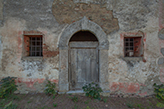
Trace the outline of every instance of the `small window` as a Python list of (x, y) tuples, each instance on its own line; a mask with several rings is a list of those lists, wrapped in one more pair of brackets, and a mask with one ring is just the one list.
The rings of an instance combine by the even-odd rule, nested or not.
[(140, 57), (141, 55), (141, 48), (142, 50), (141, 45), (141, 37), (124, 37), (124, 51), (125, 55), (124, 53), (125, 57)]
[(26, 52), (26, 56), (43, 56), (42, 50), (43, 52), (42, 48), (42, 44), (43, 40), (42, 35), (25, 35), (24, 37)]

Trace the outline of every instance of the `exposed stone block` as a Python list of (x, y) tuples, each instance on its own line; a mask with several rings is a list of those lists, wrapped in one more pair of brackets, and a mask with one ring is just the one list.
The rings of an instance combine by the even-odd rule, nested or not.
[(164, 58), (159, 58), (158, 61), (159, 66), (160, 65), (164, 64)]
[(164, 57), (164, 48), (161, 48), (161, 52)]
[(59, 51), (58, 50), (52, 51), (48, 49), (50, 47), (45, 44), (43, 44), (43, 57), (45, 58), (50, 57), (54, 57), (58, 55), (59, 53)]
[(61, 24), (65, 23), (70, 24), (79, 20), (85, 16), (90, 20), (96, 23), (101, 26), (106, 33), (110, 33), (111, 32), (119, 29), (118, 20), (117, 18), (113, 18), (113, 12), (102, 7), (101, 6), (100, 4), (90, 4), (78, 3), (74, 3), (74, 1), (70, 0), (64, 1), (66, 0), (55, 0), (53, 4), (52, 9), (53, 14), (58, 22)]
[(159, 39), (164, 40), (164, 28), (160, 30), (158, 34)]

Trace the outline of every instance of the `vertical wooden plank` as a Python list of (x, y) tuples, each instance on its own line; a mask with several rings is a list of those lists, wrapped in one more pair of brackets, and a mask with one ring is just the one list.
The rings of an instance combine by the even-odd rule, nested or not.
[[(68, 79), (70, 85), (71, 77), (71, 49), (69, 47), (68, 54)], [(70, 89), (70, 86), (69, 87)]]
[(76, 85), (76, 80), (77, 82), (76, 76), (77, 64), (76, 66), (77, 62), (77, 50), (75, 49), (71, 49), (71, 55), (70, 53), (71, 57), (71, 67), (70, 71), (71, 71), (70, 75), (71, 81), (70, 80), (71, 84), (72, 89), (74, 89)]
[(80, 62), (81, 62), (79, 66), (80, 66), (81, 70), (81, 74), (79, 75), (81, 79), (80, 83), (81, 82), (85, 82), (85, 49), (80, 49), (81, 53), (82, 54), (80, 54), (82, 58)]
[(91, 49), (92, 54), (91, 65), (91, 69), (92, 81), (95, 82), (96, 82), (96, 56), (95, 49)]
[(85, 76), (86, 78), (86, 70), (85, 65), (86, 67), (86, 61), (85, 63), (86, 59), (86, 56), (85, 58), (86, 53), (84, 49), (83, 51), (83, 55), (82, 66), (82, 75), (81, 75), (83, 79), (83, 83), (87, 82), (86, 81)]
[(86, 68), (87, 72), (87, 81), (88, 83), (92, 82), (91, 79), (91, 55), (90, 57), (91, 53), (90, 49), (86, 49), (87, 51), (87, 63), (85, 64), (87, 64)]
[(96, 77), (96, 82), (99, 82), (99, 51), (97, 47), (96, 49), (96, 69), (97, 67), (96, 71), (97, 79)]
[(92, 67), (91, 65), (92, 73), (91, 71), (92, 75), (92, 81), (94, 82), (98, 82), (98, 75), (99, 77), (98, 71), (98, 67), (97, 63), (98, 65), (97, 58), (98, 58), (97, 55), (98, 57), (97, 53), (98, 53), (96, 49), (92, 49)]
[(71, 91), (72, 89), (72, 70), (73, 72), (72, 68), (72, 64), (73, 58), (72, 57), (73, 53), (72, 55), (73, 50), (71, 48), (70, 50), (69, 54), (70, 52), (69, 56), (70, 60), (69, 67), (69, 72), (70, 70), (69, 74), (70, 82), (69, 80), (70, 86)]
[(94, 56), (93, 58), (94, 53), (93, 49), (90, 49), (90, 75), (91, 73), (90, 79), (93, 83), (94, 81), (93, 82), (94, 78), (94, 72), (93, 74), (94, 70), (93, 68), (94, 64), (93, 66), (94, 62), (93, 64), (94, 58), (93, 60)]
[(78, 85), (79, 87), (77, 88), (80, 88), (80, 90), (85, 82), (85, 49), (78, 49), (79, 53), (78, 54)]
[(76, 88), (77, 78), (77, 72), (78, 62), (77, 64), (78, 60), (77, 62), (78, 54), (78, 50), (76, 48), (74, 54), (75, 58), (74, 56), (75, 60), (74, 65), (74, 73), (73, 71), (74, 75), (73, 73), (74, 81), (73, 79), (74, 88)]
[(77, 82), (82, 82), (83, 81), (81, 76), (82, 74), (82, 64), (83, 66), (82, 62), (83, 58), (83, 53), (81, 49), (78, 49), (77, 60), (77, 77), (78, 75), (77, 80), (78, 78)]
[(98, 56), (97, 52), (98, 53), (96, 48), (90, 48), (89, 45), (84, 45), (88, 47), (78, 48), (80, 47), (76, 48), (76, 47), (71, 48), (70, 57), (70, 70), (71, 74), (70, 72), (71, 89), (81, 89), (84, 84), (92, 82), (98, 82), (99, 75), (98, 72)]
[(84, 77), (85, 83), (84, 84), (88, 83), (87, 82), (87, 68), (86, 70), (87, 62), (87, 50), (85, 50), (84, 53), (84, 73), (85, 79)]

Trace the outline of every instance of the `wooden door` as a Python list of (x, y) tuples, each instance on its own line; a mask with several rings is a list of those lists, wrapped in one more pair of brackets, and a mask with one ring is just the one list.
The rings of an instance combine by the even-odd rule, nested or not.
[(90, 83), (93, 82), (98, 83), (99, 81), (99, 73), (98, 51), (97, 46), (98, 48), (98, 42), (70, 42), (69, 59), (69, 76), (70, 90), (75, 90), (82, 89), (82, 86), (86, 84), (86, 83)]

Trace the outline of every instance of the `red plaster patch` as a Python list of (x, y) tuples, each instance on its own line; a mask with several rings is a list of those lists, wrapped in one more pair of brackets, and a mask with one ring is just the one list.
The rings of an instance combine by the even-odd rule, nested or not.
[(161, 47), (164, 47), (164, 40), (159, 40), (159, 43)]
[(58, 50), (54, 51), (49, 50), (47, 45), (44, 43), (43, 46), (43, 57), (45, 58), (50, 57), (54, 57), (58, 55), (59, 53), (59, 51)]
[(126, 88), (125, 87), (123, 83), (119, 83), (119, 90)]
[(24, 33), (21, 31), (20, 31), (18, 32), (18, 36), (20, 36)]
[(144, 40), (144, 45), (146, 45), (146, 39), (147, 35), (148, 34), (144, 33), (144, 37), (143, 42)]
[(37, 79), (38, 83), (42, 83), (46, 80), (43, 78), (41, 79)]
[(58, 80), (56, 79), (57, 80), (53, 79), (50, 79), (50, 81), (55, 83), (58, 84)]
[(127, 90), (124, 92), (129, 93), (136, 93), (138, 90), (139, 92), (140, 86), (138, 83), (130, 83), (130, 85), (128, 85)]
[(22, 41), (20, 37), (18, 37), (18, 46), (19, 50), (21, 47)]
[(15, 84), (20, 83), (22, 82), (22, 78), (18, 78), (14, 81), (17, 83)]
[(110, 88), (112, 91), (117, 91), (119, 86), (119, 83), (113, 82)]
[(163, 84), (164, 82), (164, 77), (160, 77), (160, 80)]
[(114, 91), (118, 91), (119, 90), (125, 93), (137, 93), (135, 92), (139, 91), (140, 87), (140, 84), (138, 83), (121, 83), (113, 82), (111, 86), (110, 87), (111, 90)]
[(146, 60), (147, 59), (143, 58), (143, 62), (146, 62)]
[(102, 18), (102, 20), (107, 20), (104, 18)]
[(164, 76), (164, 69), (161, 68), (160, 71), (160, 76)]
[(38, 31), (32, 31), (34, 30), (30, 31), (23, 31), (24, 36), (25, 35), (29, 35), (34, 34), (34, 35), (38, 34), (43, 35), (42, 32)]
[[(18, 78), (15, 80), (16, 84), (19, 83), (25, 83), (27, 86), (28, 87), (35, 90), (35, 87), (32, 86), (37, 82), (40, 83), (40, 84), (44, 82), (46, 80), (43, 78), (39, 79), (27, 78), (29, 79)], [(49, 80), (53, 82), (57, 84), (58, 84), (58, 80), (52, 79)]]
[(120, 41), (121, 43), (120, 44), (122, 48), (124, 45), (124, 41), (123, 43), (124, 39), (124, 34), (120, 34), (121, 38), (120, 36)]
[(33, 86), (36, 81), (26, 81), (24, 82), (27, 86), (28, 87), (33, 89), (34, 87)]
[(17, 61), (20, 62), (22, 55), (22, 38), (21, 40), (22, 35), (22, 31), (19, 31), (18, 33), (18, 37), (17, 41), (18, 43), (17, 56)]
[(37, 82), (40, 83), (42, 83), (46, 80), (44, 78), (40, 79), (34, 79), (30, 78), (26, 79), (21, 78), (17, 78), (16, 80), (16, 84), (19, 83), (25, 83), (27, 86), (28, 87), (32, 89), (36, 89), (32, 86)]
[(140, 86), (147, 86), (144, 84), (140, 84)]
[(44, 33), (44, 39), (47, 35), (47, 31), (42, 31), (43, 35)]
[(147, 92), (143, 92), (145, 93), (139, 93), (140, 96), (146, 96), (147, 94)]

